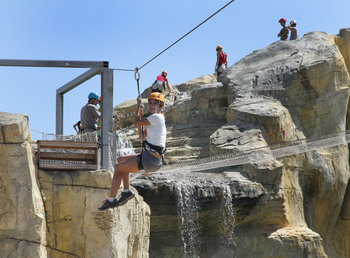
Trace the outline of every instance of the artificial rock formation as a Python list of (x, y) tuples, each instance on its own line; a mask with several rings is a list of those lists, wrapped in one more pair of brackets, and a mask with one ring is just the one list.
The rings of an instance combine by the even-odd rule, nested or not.
[(1, 197), (0, 202), (1, 209), (0, 220), (0, 257), (45, 257), (46, 253), (46, 223), (44, 206), (37, 180), (33, 160), (31, 141), (28, 124), (28, 116), (0, 112), (0, 193)]
[(112, 173), (104, 170), (94, 171), (75, 171), (69, 172), (36, 170), (33, 160), (32, 146), (28, 123), (28, 117), (20, 114), (11, 114), (0, 112), (0, 191), (1, 195), (0, 232), (0, 257), (142, 257), (148, 257), (150, 208), (138, 194), (126, 205), (117, 209), (98, 212), (97, 208), (108, 195), (111, 183)]
[[(170, 165), (158, 172), (142, 177), (135, 173), (132, 178), (132, 184), (139, 194), (124, 207), (99, 213), (96, 208), (109, 192), (111, 171), (98, 171), (52, 172), (39, 170), (36, 177), (32, 157), (27, 118), (21, 115), (0, 114), (0, 139), (1, 157), (0, 190), (6, 198), (1, 201), (4, 212), (0, 215), (0, 249), (4, 257), (98, 257), (221, 257), (350, 257), (350, 222), (349, 149), (345, 140), (325, 148), (322, 140), (334, 135), (342, 135), (349, 127), (349, 105), (350, 29), (342, 29), (336, 36), (321, 32), (312, 32), (295, 41), (278, 41), (245, 57), (229, 68), (217, 82), (214, 75), (203, 76), (177, 86), (180, 93), (167, 98), (166, 117), (168, 134), (166, 160)], [(316, 139), (315, 149), (277, 156), (273, 151), (300, 143), (307, 143)], [(135, 102), (131, 101), (116, 107), (117, 112), (133, 113)], [(141, 144), (135, 133), (129, 137), (136, 148)], [(222, 157), (245, 157), (244, 162), (233, 163), (238, 160)], [(131, 125), (126, 120), (122, 126)]]
[(38, 174), (45, 206), (48, 232), (47, 235), (47, 243), (51, 249), (48, 257), (59, 257), (64, 254), (69, 254), (73, 257), (148, 257), (149, 235), (149, 220), (150, 212), (149, 207), (137, 193), (135, 198), (126, 205), (117, 209), (102, 211), (98, 211), (97, 208), (108, 195), (111, 181), (111, 173), (105, 170), (93, 171), (56, 172), (38, 170)]
[[(141, 178), (135, 177), (132, 183), (152, 208), (150, 256), (155, 257), (316, 257), (346, 257), (350, 256), (349, 227), (349, 155), (348, 146), (345, 141), (331, 148), (320, 147), (315, 150), (277, 158), (272, 157), (258, 162), (250, 162), (232, 166), (223, 163), (223, 168), (209, 169), (203, 160), (199, 171), (187, 166), (177, 167), (173, 165), (167, 170)], [(248, 155), (253, 150), (283, 147), (285, 143), (319, 140), (347, 130), (349, 122), (349, 59), (350, 29), (343, 29), (335, 36), (320, 32), (313, 32), (296, 41), (278, 41), (245, 57), (229, 68), (218, 82), (196, 80), (188, 90), (183, 86), (175, 101), (167, 100), (166, 115), (168, 132), (166, 161), (172, 164), (225, 154)], [(191, 218), (198, 230), (190, 233), (198, 241), (192, 242), (183, 224), (189, 216), (181, 213), (180, 203), (185, 200), (195, 200), (191, 211), (197, 215)], [(223, 212), (221, 208), (228, 191), (234, 212), (234, 233), (227, 224), (223, 229), (224, 219), (218, 219)], [(130, 137), (134, 144), (139, 145), (135, 135)], [(186, 194), (191, 197), (183, 199)]]

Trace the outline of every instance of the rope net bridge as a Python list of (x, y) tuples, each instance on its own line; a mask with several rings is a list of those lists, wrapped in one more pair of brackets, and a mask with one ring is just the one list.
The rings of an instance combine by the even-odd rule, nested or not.
[(162, 168), (161, 171), (173, 172), (180, 171), (193, 171), (191, 172), (213, 169), (231, 166), (243, 165), (243, 164), (264, 162), (288, 156), (334, 147), (350, 143), (350, 130), (330, 135), (309, 141), (305, 139), (273, 146), (268, 146), (261, 148), (253, 149), (245, 153), (240, 154), (234, 153), (211, 157), (188, 162), (172, 164)]

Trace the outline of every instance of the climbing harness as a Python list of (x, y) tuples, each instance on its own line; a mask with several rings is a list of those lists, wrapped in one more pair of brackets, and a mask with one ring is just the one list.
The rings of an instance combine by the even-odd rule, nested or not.
[(163, 156), (165, 154), (166, 150), (166, 148), (164, 147), (159, 146), (155, 145), (152, 144), (145, 140), (144, 140), (142, 145), (144, 148), (145, 149), (153, 152), (157, 152), (159, 155)]

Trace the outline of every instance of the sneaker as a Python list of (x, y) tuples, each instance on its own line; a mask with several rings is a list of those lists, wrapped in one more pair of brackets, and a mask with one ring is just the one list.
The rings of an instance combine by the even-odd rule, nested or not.
[(109, 208), (113, 208), (118, 206), (117, 200), (115, 199), (114, 198), (113, 202), (111, 202), (107, 199), (106, 199), (103, 204), (102, 206), (98, 207), (98, 210), (105, 210)]
[(125, 204), (136, 195), (135, 194), (134, 192), (130, 190), (131, 191), (126, 192), (122, 192), (121, 195), (120, 199), (117, 202), (117, 206), (121, 206)]

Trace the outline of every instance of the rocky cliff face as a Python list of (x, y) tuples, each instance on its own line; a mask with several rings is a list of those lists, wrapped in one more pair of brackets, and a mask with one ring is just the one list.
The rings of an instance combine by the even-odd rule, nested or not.
[(37, 181), (31, 148), (31, 139), (28, 126), (28, 117), (22, 115), (8, 114), (1, 112), (0, 115), (0, 199), (1, 212), (0, 217), (0, 257), (45, 257), (46, 249), (46, 220), (44, 207), (42, 198)]
[[(320, 32), (309, 33), (299, 40), (287, 42), (278, 41), (249, 55), (230, 67), (217, 83), (214, 75), (204, 76), (176, 86), (180, 94), (167, 98), (166, 118), (168, 131), (166, 160), (170, 165), (155, 173), (143, 177), (133, 174), (132, 183), (140, 195), (123, 207), (105, 212), (96, 212), (96, 204), (105, 198), (110, 186), (111, 173), (107, 171), (77, 172), (60, 172), (34, 171), (27, 117), (0, 113), (0, 166), (0, 190), (5, 198), (1, 199), (0, 232), (1, 256), (10, 257), (170, 257), (350, 257), (350, 203), (348, 138), (344, 137), (349, 124), (349, 105), (350, 29), (342, 29), (337, 37)], [(133, 112), (135, 101), (130, 101), (116, 107), (117, 111)], [(129, 137), (137, 148), (140, 143), (135, 134)], [(340, 136), (341, 140), (330, 142), (330, 136)], [(127, 116), (121, 125), (127, 126), (131, 123)], [(300, 143), (313, 145), (307, 151)]]
[(150, 211), (149, 207), (138, 194), (128, 205), (112, 211), (100, 212), (96, 209), (108, 194), (111, 181), (111, 172), (102, 170), (98, 171), (76, 171), (72, 172), (44, 171), (37, 171), (33, 162), (33, 156), (27, 116), (0, 112), (0, 191), (1, 195), (0, 204), (1, 208), (0, 219), (0, 257), (141, 257), (148, 257)]
[[(349, 227), (349, 170), (348, 147), (344, 141), (331, 148), (322, 147), (322, 139), (341, 132), (343, 136), (348, 128), (349, 70), (349, 60), (350, 29), (342, 29), (337, 37), (320, 32), (309, 33), (299, 40), (287, 42), (278, 41), (247, 56), (229, 68), (219, 82), (204, 78), (198, 78), (178, 87), (180, 94), (175, 101), (168, 100), (166, 112), (168, 135), (166, 160), (173, 164), (226, 154), (234, 154), (249, 157), (251, 162), (234, 163), (222, 162), (222, 168), (210, 169), (205, 160), (201, 160), (194, 171), (193, 166), (170, 167), (144, 178), (135, 177), (133, 184), (152, 208), (150, 256), (155, 257), (230, 257), (234, 255), (241, 257), (344, 257), (350, 256)], [(319, 145), (312, 151), (294, 153), (277, 158), (261, 159), (257, 162), (252, 152), (259, 154), (259, 148), (264, 151), (313, 140)], [(228, 212), (227, 197), (234, 211), (227, 219), (231, 223), (226, 223), (222, 215)], [(181, 209), (191, 210), (193, 217), (182, 213)], [(192, 201), (191, 207), (180, 205)], [(136, 147), (139, 140), (131, 137)], [(191, 221), (190, 225), (186, 225), (185, 220)]]

